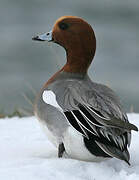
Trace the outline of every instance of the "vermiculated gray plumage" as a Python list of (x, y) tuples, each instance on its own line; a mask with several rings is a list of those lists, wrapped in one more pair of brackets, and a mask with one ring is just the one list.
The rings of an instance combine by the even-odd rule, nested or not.
[[(38, 115), (41, 114), (40, 118), (45, 122), (50, 129), (53, 129), (54, 123), (52, 123), (53, 119), (49, 121), (49, 114), (53, 116), (55, 120), (55, 131), (58, 135), (61, 140), (65, 129), (70, 125), (82, 134), (84, 138), (91, 139), (92, 134), (95, 142), (108, 156), (118, 158), (125, 161), (129, 163), (129, 154), (127, 149), (127, 145), (130, 145), (131, 137), (131, 130), (138, 131), (135, 125), (129, 123), (127, 117), (120, 104), (119, 100), (113, 91), (109, 88), (103, 85), (92, 82), (88, 76), (79, 75), (69, 73), (61, 72), (57, 77), (54, 82), (49, 85), (45, 90), (44, 88), (40, 96), (40, 102), (37, 102), (38, 106), (37, 107)], [(63, 109), (63, 113), (57, 109), (48, 105), (42, 101), (42, 93), (46, 90), (51, 90), (56, 96), (56, 100), (61, 108)], [(73, 116), (76, 123), (74, 126), (70, 120), (71, 116)], [(65, 112), (71, 113), (68, 120), (68, 114)], [(57, 124), (61, 123), (62, 126)], [(56, 118), (58, 120), (56, 123)]]

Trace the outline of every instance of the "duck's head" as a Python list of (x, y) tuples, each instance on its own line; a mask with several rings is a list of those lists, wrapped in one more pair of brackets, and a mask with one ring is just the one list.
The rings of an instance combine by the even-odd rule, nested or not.
[(62, 16), (62, 17), (58, 19), (55, 23), (53, 28), (51, 32), (45, 33), (41, 35), (39, 35), (33, 38), (33, 40), (44, 41), (51, 41), (56, 43), (60, 45), (65, 48), (67, 55), (67, 62), (63, 69), (63, 71), (70, 72), (86, 73), (90, 64), (91, 64), (93, 58), (95, 54), (96, 46), (96, 40), (94, 32), (92, 28), (87, 22), (80, 18), (75, 16)]

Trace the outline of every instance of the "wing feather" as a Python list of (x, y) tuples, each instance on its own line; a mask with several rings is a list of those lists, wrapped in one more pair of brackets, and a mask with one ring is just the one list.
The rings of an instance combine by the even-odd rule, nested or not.
[(82, 124), (75, 114), (75, 112), (71, 111), (72, 114), (75, 119), (82, 130), (84, 134), (87, 138), (88, 140), (89, 138), (85, 130), (85, 129), (91, 132), (87, 127), (86, 129), (86, 126)]
[[(97, 133), (96, 126), (98, 126), (91, 121), (90, 120), (81, 110), (78, 111), (81, 113), (88, 124), (93, 130), (95, 132), (94, 136), (95, 135), (99, 136), (98, 131)], [(99, 127), (100, 127), (100, 126), (99, 125)]]
[[(105, 126), (97, 121), (92, 115), (89, 110), (91, 109), (86, 107), (80, 104), (79, 105), (79, 110), (74, 110), (66, 112), (65, 113), (66, 117), (68, 121), (72, 126), (73, 127), (84, 136), (88, 139), (89, 139), (89, 132), (97, 137), (97, 141), (102, 143), (101, 140), (101, 139), (105, 138), (107, 143), (113, 145), (123, 151), (127, 144), (126, 137), (127, 139), (127, 133), (122, 135), (118, 133), (117, 135), (110, 133), (107, 131)], [(101, 115), (96, 113), (96, 112), (92, 110), (91, 112), (95, 112), (95, 117), (98, 116), (99, 118), (108, 119), (101, 116)]]
[(65, 113), (64, 111), (64, 114), (67, 120), (72, 127), (81, 134), (81, 135), (86, 136), (85, 134), (87, 133), (84, 133), (84, 131), (75, 119), (73, 115), (70, 111), (66, 111)]

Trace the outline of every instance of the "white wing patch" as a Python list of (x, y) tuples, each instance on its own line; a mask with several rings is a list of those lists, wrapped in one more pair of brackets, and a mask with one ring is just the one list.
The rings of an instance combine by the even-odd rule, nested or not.
[(45, 103), (55, 107), (61, 111), (62, 113), (63, 111), (63, 110), (59, 105), (56, 100), (56, 96), (53, 91), (49, 90), (45, 90), (42, 95), (42, 98)]

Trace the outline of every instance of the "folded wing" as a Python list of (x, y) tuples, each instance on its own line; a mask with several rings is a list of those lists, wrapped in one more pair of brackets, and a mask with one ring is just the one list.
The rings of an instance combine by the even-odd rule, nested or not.
[(73, 96), (74, 93), (75, 95), (75, 89), (73, 94), (71, 91), (68, 96), (68, 100), (69, 100), (73, 101), (72, 102), (68, 104), (71, 104), (72, 108), (64, 111), (64, 114), (71, 126), (84, 136), (85, 140), (85, 142), (92, 140), (107, 154), (112, 157), (115, 157), (126, 161), (129, 165), (129, 154), (127, 149), (127, 145), (130, 145), (131, 134), (131, 130), (133, 130), (138, 131), (137, 127), (134, 125), (128, 122), (128, 121), (123, 114), (123, 119), (118, 118), (114, 116), (112, 115), (114, 114), (107, 114), (107, 117), (103, 117), (105, 116), (101, 114), (101, 112), (95, 109), (92, 103), (92, 107), (89, 102), (88, 104), (82, 97), (75, 99), (79, 96), (79, 92), (77, 96)]

